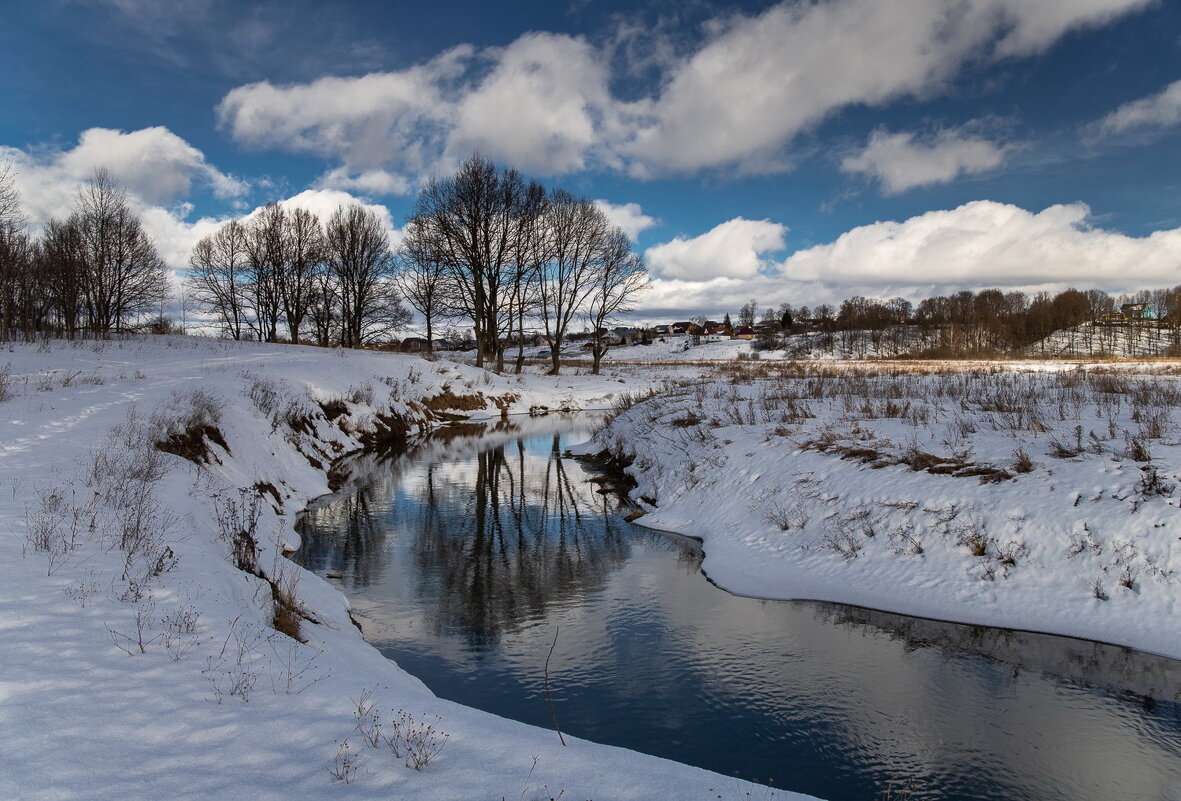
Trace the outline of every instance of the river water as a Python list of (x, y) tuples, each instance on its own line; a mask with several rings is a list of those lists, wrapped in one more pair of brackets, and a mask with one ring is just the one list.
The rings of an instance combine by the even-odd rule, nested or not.
[[(586, 440), (594, 420), (586, 415), (504, 420), (488, 426), (450, 426), (394, 460), (362, 455), (344, 464), (351, 477), (343, 490), (312, 508), (303, 522), (304, 546), (295, 558), (315, 573), (338, 573), (369, 641), (441, 696), (511, 718), (573, 734), (836, 801), (879, 799), (1181, 799), (1181, 662), (1081, 640), (930, 621), (826, 603), (765, 601), (733, 596), (712, 585), (701, 572), (697, 543), (625, 523), (617, 501), (581, 463), (560, 456), (566, 446)], [(548, 671), (553, 711), (544, 694), (545, 661), (553, 645)]]

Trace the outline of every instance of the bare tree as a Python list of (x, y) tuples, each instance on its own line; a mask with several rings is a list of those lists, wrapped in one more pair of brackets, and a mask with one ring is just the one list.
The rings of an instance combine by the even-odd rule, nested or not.
[(60, 327), (68, 338), (74, 338), (79, 331), (83, 317), (85, 290), (85, 272), (84, 257), (80, 227), (69, 221), (54, 220), (47, 222), (42, 233), (40, 256), (40, 272), (50, 294)]
[(299, 332), (315, 299), (317, 287), (317, 278), (324, 271), (326, 251), (323, 231), (317, 217), (305, 209), (296, 208), (286, 216), (284, 231), (286, 258), (278, 275), (278, 286), (290, 339), (294, 343), (299, 343)]
[(36, 249), (29, 235), (24, 229), (24, 220), (21, 212), (19, 194), (16, 189), (11, 165), (4, 165), (0, 170), (0, 337), (8, 338), (20, 331), (28, 339), (38, 326), (38, 318), (43, 314), (42, 303), (38, 302), (42, 293), (40, 289), (42, 282), (38, 281), (34, 273)]
[(649, 279), (642, 257), (632, 252), (630, 241), (620, 228), (614, 227), (607, 235), (603, 250), (600, 268), (595, 275), (586, 305), (586, 318), (592, 333), (593, 374), (598, 374), (605, 349), (602, 333), (610, 319), (615, 315), (632, 309), (642, 292), (649, 287)]
[(397, 287), (409, 306), (424, 318), (428, 350), (433, 351), (435, 322), (447, 311), (450, 297), (449, 271), (444, 259), (442, 244), (431, 226), (423, 218), (413, 218), (407, 223), (404, 239), (399, 251), (400, 268), (397, 278)]
[(336, 283), (340, 301), (342, 344), (348, 347), (358, 347), (407, 323), (410, 316), (398, 300), (392, 281), (394, 263), (387, 232), (380, 219), (374, 212), (359, 205), (340, 206), (328, 221), (326, 233), (327, 261)]
[(99, 168), (86, 189), (79, 196), (75, 213), (69, 221), (79, 229), (84, 277), (85, 306), (90, 327), (101, 335), (123, 331), (139, 317), (154, 310), (167, 293), (166, 271), (154, 244), (144, 231), (138, 218), (129, 207), (125, 194), (105, 170)]
[(225, 334), (235, 340), (241, 340), (250, 329), (252, 317), (248, 304), (250, 265), (249, 231), (242, 223), (233, 220), (220, 227), (217, 232), (198, 241), (190, 255), (189, 281), (192, 286), (194, 299), (197, 303), (215, 314)]
[(551, 194), (545, 217), (545, 231), (550, 240), (550, 258), (544, 266), (538, 287), (540, 315), (550, 347), (552, 364), (550, 373), (556, 375), (561, 371), (560, 353), (570, 321), (581, 308), (594, 285), (594, 279), (599, 272), (609, 225), (603, 212), (588, 200), (576, 197), (564, 190), (555, 190)]
[(315, 343), (322, 347), (327, 347), (341, 341), (340, 327), (339, 298), (336, 283), (330, 271), (326, 269), (318, 274), (313, 283), (312, 301), (308, 311)]
[(538, 286), (544, 266), (551, 256), (552, 242), (545, 228), (549, 200), (545, 187), (535, 181), (530, 181), (522, 196), (514, 217), (512, 260), (513, 269), (510, 285), (510, 299), (512, 326), (517, 343), (517, 353), (514, 371), (519, 375), (524, 369), (525, 320), (538, 306)]
[(511, 318), (506, 312), (505, 287), (513, 273), (514, 213), (523, 193), (523, 180), (514, 170), (501, 170), (482, 156), (475, 155), (466, 160), (452, 178), (429, 181), (419, 193), (413, 218), (422, 220), (438, 238), (444, 261), (451, 273), (459, 307), (472, 321), (478, 346), (477, 366), (484, 366), (487, 360), (494, 359), (498, 370), (503, 369), (504, 350), (500, 334)]
[(254, 316), (252, 323), (258, 337), (262, 341), (273, 342), (278, 340), (278, 328), (283, 308), (283, 300), (280, 288), (281, 276), (285, 270), (287, 262), (286, 241), (286, 214), (284, 208), (273, 202), (264, 206), (248, 227), (247, 245), (249, 258), (250, 279), (248, 285)]
[(20, 201), (20, 196), (15, 184), (15, 172), (13, 165), (6, 163), (0, 166), (0, 229), (16, 229), (23, 228), (24, 222)]
[(753, 327), (759, 305), (756, 300), (752, 299), (742, 306), (739, 312), (739, 326), (744, 327)]
[(0, 338), (8, 339), (21, 334), (26, 340), (31, 340), (37, 331), (41, 329), (48, 310), (47, 295), (44, 282), (36, 273), (35, 266), (38, 262), (36, 245), (26, 231), (15, 225), (2, 225), (0, 229)]

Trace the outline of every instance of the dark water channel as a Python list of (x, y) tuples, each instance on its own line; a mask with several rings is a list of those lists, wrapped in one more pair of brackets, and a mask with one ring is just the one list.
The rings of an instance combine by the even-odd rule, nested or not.
[(699, 571), (701, 556), (694, 544), (631, 525), (580, 463), (558, 457), (566, 446), (586, 439), (587, 417), (549, 417), (453, 427), (392, 461), (363, 456), (347, 464), (353, 478), (346, 489), (311, 510), (304, 523), (305, 544), (297, 558), (316, 573), (339, 572), (369, 640), (441, 696), (540, 726), (551, 726), (542, 683), (545, 655), (560, 626), (549, 675), (560, 724), (568, 733), (839, 801), (876, 799), (910, 780), (909, 799), (1181, 799), (1181, 662), (1079, 640), (949, 624), (823, 603), (763, 601), (733, 596), (711, 585)]

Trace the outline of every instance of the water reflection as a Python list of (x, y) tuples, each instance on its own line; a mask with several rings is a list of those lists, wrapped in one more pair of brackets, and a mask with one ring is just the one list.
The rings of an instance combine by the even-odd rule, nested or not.
[[(373, 456), (364, 456), (345, 465), (351, 475), (374, 476), (328, 504), (313, 509), (302, 523), (309, 542), (300, 555), (306, 565), (335, 565), (358, 586), (380, 584), (388, 561), (369, 556), (385, 551), (390, 537), (405, 536), (415, 569), (414, 591), (430, 611), (428, 621), (431, 633), (461, 633), (473, 647), (492, 647), (505, 631), (544, 617), (549, 606), (570, 604), (603, 587), (607, 573), (627, 560), (628, 546), (622, 530), (630, 527), (615, 514), (619, 502), (609, 493), (601, 493), (578, 463), (562, 458), (562, 424), (526, 418), (520, 421), (501, 421), (490, 427), (468, 425), (441, 429), (404, 458), (388, 464)], [(473, 448), (472, 428), (485, 432), (482, 448)], [(585, 421), (566, 420), (570, 428), (585, 426)], [(528, 439), (530, 430), (546, 432), (535, 439)]]
[(302, 560), (316, 571), (339, 571), (370, 640), (442, 696), (542, 726), (549, 726), (540, 670), (557, 625), (562, 635), (549, 672), (564, 731), (799, 790), (833, 800), (878, 798), (890, 780), (916, 780), (910, 799), (1181, 799), (1181, 663), (1116, 647), (1056, 637), (936, 622), (830, 604), (769, 602), (731, 596), (702, 580), (698, 548), (626, 523), (580, 464), (559, 458), (565, 442), (584, 439), (585, 419), (499, 422), (476, 440), (471, 430), (430, 438), (404, 458), (384, 463), (367, 457), (349, 463), (355, 482), (307, 516)]

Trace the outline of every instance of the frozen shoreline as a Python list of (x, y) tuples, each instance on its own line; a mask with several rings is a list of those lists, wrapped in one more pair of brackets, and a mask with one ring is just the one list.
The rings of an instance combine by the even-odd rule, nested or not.
[(1171, 415), (1181, 386), (1169, 365), (1105, 372), (1019, 372), (1000, 367), (943, 375), (897, 374), (873, 365), (850, 370), (807, 368), (797, 377), (686, 386), (630, 408), (581, 452), (605, 449), (632, 463), (628, 471), (639, 484), (631, 494), (648, 513), (636, 523), (701, 539), (706, 556), (703, 568), (720, 587), (759, 598), (832, 601), (934, 619), (1080, 637), (1181, 659), (1181, 637), (1169, 624), (1181, 598), (1177, 483), (1181, 476), (1181, 449)]

